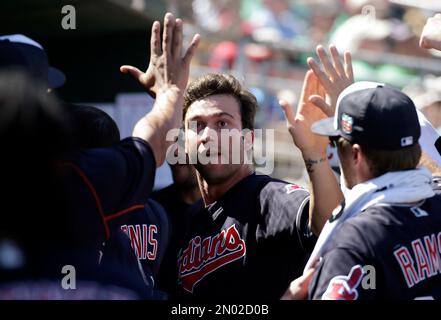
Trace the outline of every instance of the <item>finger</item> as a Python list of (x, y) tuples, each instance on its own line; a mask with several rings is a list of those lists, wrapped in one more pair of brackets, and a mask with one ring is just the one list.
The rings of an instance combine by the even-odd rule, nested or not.
[(181, 58), (182, 50), (183, 32), (183, 24), (181, 19), (176, 19), (175, 21), (175, 25), (173, 39), (173, 58), (177, 60)]
[(419, 46), (422, 48), (427, 49), (426, 40), (425, 42), (425, 37), (423, 35), (420, 37)]
[(309, 101), (323, 111), (323, 112), (327, 117), (331, 117), (335, 114), (334, 113), (331, 106), (328, 104), (326, 102), (323, 98), (317, 95), (312, 95), (309, 99)]
[(420, 42), (420, 46), (425, 49), (429, 49), (433, 48), (433, 42), (428, 38), (424, 36), (422, 36)]
[(307, 286), (310, 282), (311, 281), (314, 274), (316, 270), (315, 268), (311, 268), (306, 271), (307, 272), (303, 275), (302, 284), (302, 285)]
[(332, 45), (329, 47), (333, 62), (333, 65), (339, 76), (345, 76), (345, 72), (342, 64), (341, 61), (339, 53), (335, 45)]
[(320, 97), (325, 98), (326, 96), (326, 91), (322, 84), (319, 82), (318, 81), (318, 86), (317, 95), (322, 96)]
[(312, 72), (312, 75), (309, 81), (311, 81), (310, 91), (309, 89), (308, 92), (308, 97), (309, 97), (315, 94), (318, 94), (319, 89), (320, 85), (320, 83), (318, 80), (317, 76)]
[(200, 35), (198, 34), (196, 34), (193, 38), (191, 43), (184, 56), (183, 61), (184, 65), (187, 66), (189, 65), (199, 44), (200, 40)]
[(120, 70), (122, 73), (129, 74), (136, 79), (138, 79), (138, 81), (143, 74), (144, 74), (142, 71), (135, 67), (128, 65), (124, 65), (120, 67)]
[(158, 21), (154, 21), (151, 32), (150, 48), (151, 50), (151, 57), (155, 56), (159, 56), (161, 55), (160, 36), (160, 24)]
[(172, 51), (171, 46), (172, 48), (173, 34), (175, 21), (174, 17), (171, 13), (167, 13), (164, 18), (164, 22), (163, 39), (162, 46), (163, 52), (167, 55), (171, 55)]
[(312, 58), (308, 58), (307, 61), (308, 66), (310, 67), (318, 79), (321, 84), (326, 88), (324, 89), (329, 89), (332, 85), (327, 75), (321, 69), (318, 63)]
[(324, 46), (319, 45), (316, 51), (319, 58), (329, 78), (333, 80), (337, 79), (338, 75), (336, 71), (330, 61), (328, 55), (323, 47)]
[(284, 100), (280, 100), (279, 103), (281, 106), (286, 119), (287, 123), (293, 125), (295, 120), (294, 113), (291, 106), (290, 106), (288, 102)]
[[(308, 101), (309, 97), (313, 91), (314, 90), (310, 88), (314, 85), (313, 83), (313, 79), (314, 73), (312, 70), (308, 70), (305, 75), (302, 88), (301, 95), (299, 101), (300, 104), (309, 102)], [(296, 111), (299, 111), (299, 107), (298, 110)]]
[(317, 269), (317, 268), (322, 261), (323, 261), (323, 257), (319, 257), (317, 258), (316, 258), (314, 262), (311, 264), (311, 268), (313, 269)]
[(317, 76), (310, 70), (309, 70), (305, 81), (307, 85), (303, 88), (305, 88), (304, 94), (305, 92), (304, 98), (307, 100), (301, 100), (305, 102), (309, 101), (309, 97), (315, 94), (317, 94), (318, 90), (319, 82)]
[(352, 82), (354, 82), (353, 68), (352, 63), (352, 57), (350, 52), (349, 51), (345, 51), (344, 55), (344, 59), (345, 71), (347, 78)]

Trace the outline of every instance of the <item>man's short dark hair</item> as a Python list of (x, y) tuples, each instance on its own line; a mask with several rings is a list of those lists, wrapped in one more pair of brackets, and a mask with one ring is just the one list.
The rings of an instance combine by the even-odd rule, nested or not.
[[(366, 157), (368, 165), (374, 177), (378, 177), (388, 172), (415, 169), (420, 161), (421, 155), (421, 148), (418, 142), (411, 146), (397, 150), (377, 150), (361, 145), (361, 149)], [(340, 136), (338, 143), (343, 153), (348, 152), (351, 145), (349, 141), (341, 137)]]
[(218, 74), (208, 74), (192, 82), (188, 87), (184, 95), (184, 119), (187, 111), (191, 104), (206, 97), (219, 94), (225, 94), (233, 96), (237, 101), (240, 107), (240, 111), (242, 124), (242, 129), (247, 129), (254, 130), (254, 119), (258, 106), (257, 101), (253, 94), (243, 89), (239, 81), (230, 75)]
[(69, 109), (76, 132), (76, 143), (79, 148), (96, 148), (109, 147), (120, 141), (120, 133), (116, 123), (107, 113), (95, 107), (75, 104), (65, 104), (65, 108)]

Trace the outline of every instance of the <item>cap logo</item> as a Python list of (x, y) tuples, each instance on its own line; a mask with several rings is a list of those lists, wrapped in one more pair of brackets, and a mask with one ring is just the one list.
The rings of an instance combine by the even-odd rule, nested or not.
[(401, 146), (404, 147), (409, 146), (413, 144), (413, 138), (412, 136), (408, 136), (408, 137), (401, 138)]
[(351, 134), (353, 130), (353, 117), (344, 113), (342, 114), (341, 125), (342, 131), (346, 134)]

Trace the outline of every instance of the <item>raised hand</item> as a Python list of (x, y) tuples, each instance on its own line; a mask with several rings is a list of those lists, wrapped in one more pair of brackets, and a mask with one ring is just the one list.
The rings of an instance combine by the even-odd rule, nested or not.
[(164, 18), (164, 25), (162, 41), (162, 46), (160, 39), (160, 24), (157, 20), (152, 24), (150, 47), (150, 63), (145, 73), (133, 66), (125, 65), (120, 67), (121, 72), (131, 74), (151, 96), (156, 97), (159, 91), (163, 90), (172, 85), (177, 86), (182, 92), (185, 90), (188, 80), (190, 63), (199, 42), (200, 37), (197, 33), (193, 38), (189, 47), (182, 56), (183, 26), (182, 19), (175, 19), (171, 13), (167, 13)]
[(297, 110), (297, 114), (295, 116), (291, 107), (286, 101), (282, 100), (279, 103), (281, 104), (286, 120), (288, 129), (296, 146), (304, 153), (310, 153), (318, 155), (326, 155), (326, 147), (329, 141), (327, 137), (316, 135), (310, 129), (312, 124), (317, 121), (328, 117), (321, 108), (318, 107), (312, 102), (318, 99), (324, 100), (325, 96), (325, 90), (318, 80), (317, 76), (310, 69), (305, 76), (302, 91)]
[(333, 116), (335, 111), (337, 100), (339, 95), (343, 90), (354, 82), (351, 54), (346, 51), (344, 54), (344, 63), (342, 63), (339, 53), (336, 47), (332, 45), (328, 48), (331, 54), (332, 62), (323, 46), (319, 45), (316, 50), (316, 52), (320, 60), (322, 68), (320, 66), (313, 58), (308, 58), (308, 64), (326, 91), (326, 100), (319, 96), (315, 96), (311, 97), (314, 104), (321, 108), (327, 115), (329, 117)]
[(157, 166), (160, 166), (164, 161), (167, 149), (173, 142), (166, 139), (167, 135), (172, 129), (176, 129), (182, 127), (183, 94), (188, 81), (190, 62), (192, 58), (199, 41), (199, 35), (195, 35), (186, 53), (182, 57), (182, 20), (174, 18), (171, 13), (167, 13), (164, 18), (164, 25), (162, 46), (160, 40), (160, 23), (156, 21), (153, 23), (151, 35), (151, 44), (150, 63), (145, 73), (132, 66), (122, 66), (121, 71), (132, 75), (145, 89), (149, 93), (156, 98), (152, 110), (137, 122), (134, 128), (132, 135), (146, 141), (152, 148)]
[[(327, 160), (326, 147), (329, 142), (328, 137), (317, 135), (311, 131), (311, 126), (315, 122), (328, 117), (323, 110), (323, 108), (318, 107), (316, 101), (319, 99), (324, 102), (326, 92), (323, 85), (319, 82), (318, 78), (312, 70), (309, 70), (305, 76), (302, 92), (295, 118), (293, 112), (289, 105), (285, 101), (280, 101), (286, 118), (288, 128), (296, 146), (300, 149), (311, 183), (310, 188), (311, 194), (309, 208), (309, 226), (314, 234), (319, 235), (324, 225), (329, 218), (331, 212), (336, 207), (343, 197), (336, 179)], [(305, 294), (305, 290), (301, 290), (297, 293)], [(291, 294), (291, 296), (297, 296), (297, 294)]]
[(437, 13), (434, 17), (429, 18), (426, 23), (420, 38), (420, 45), (422, 48), (431, 49), (441, 50), (441, 13)]

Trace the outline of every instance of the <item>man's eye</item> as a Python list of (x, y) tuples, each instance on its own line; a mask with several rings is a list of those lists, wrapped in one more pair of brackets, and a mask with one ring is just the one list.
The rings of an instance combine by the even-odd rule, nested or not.
[(228, 124), (224, 121), (219, 121), (218, 123), (219, 127), (224, 127)]
[(204, 128), (204, 123), (200, 122), (197, 122), (197, 129), (201, 129)]

